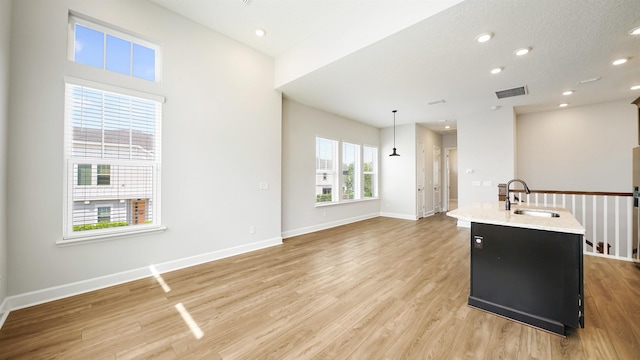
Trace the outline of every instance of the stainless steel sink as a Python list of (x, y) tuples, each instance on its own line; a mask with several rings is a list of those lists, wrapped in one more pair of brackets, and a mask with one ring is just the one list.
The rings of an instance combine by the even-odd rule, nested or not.
[(518, 210), (514, 210), (514, 214), (519, 215), (524, 215), (542, 217), (547, 217), (551, 218), (554, 217), (556, 218), (561, 216), (557, 213), (552, 211), (544, 210), (521, 209), (516, 209)]

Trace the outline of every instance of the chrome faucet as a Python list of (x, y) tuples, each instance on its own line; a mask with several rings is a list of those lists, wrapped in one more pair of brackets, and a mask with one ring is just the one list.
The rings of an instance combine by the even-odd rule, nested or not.
[(530, 194), (530, 190), (527, 185), (523, 180), (517, 179), (513, 179), (509, 181), (508, 181), (506, 185), (506, 193), (505, 208), (508, 212), (510, 210), (511, 206), (509, 191), (510, 184), (513, 182), (519, 182), (524, 186), (524, 190), (526, 194)]

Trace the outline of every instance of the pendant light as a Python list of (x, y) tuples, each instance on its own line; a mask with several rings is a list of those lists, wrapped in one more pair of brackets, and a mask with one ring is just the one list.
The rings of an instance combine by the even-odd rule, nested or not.
[(401, 155), (396, 152), (395, 141), (395, 126), (396, 120), (395, 122), (395, 117), (397, 110), (393, 110), (394, 126), (394, 145), (392, 154), (388, 155), (391, 156), (399, 156)]

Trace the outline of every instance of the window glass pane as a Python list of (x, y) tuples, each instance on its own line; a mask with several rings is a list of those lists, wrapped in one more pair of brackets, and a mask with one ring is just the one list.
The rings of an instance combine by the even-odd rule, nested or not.
[(337, 191), (335, 191), (338, 179), (336, 175), (337, 157), (337, 141), (316, 137), (316, 202), (328, 202), (337, 201)]
[(91, 185), (91, 168), (92, 170), (91, 164), (78, 164), (77, 169), (77, 185), (82, 186)]
[(134, 43), (133, 48), (133, 76), (139, 78), (152, 81), (155, 81), (155, 50), (138, 44)]
[(109, 207), (98, 207), (97, 210), (98, 223), (107, 223), (111, 222), (111, 208)]
[(111, 166), (109, 165), (98, 165), (97, 168), (97, 185), (110, 185), (111, 181), (110, 182), (111, 174)]
[(366, 198), (377, 197), (377, 184), (378, 148), (365, 146), (363, 148), (363, 196)]
[(104, 33), (99, 31), (88, 28), (76, 23), (75, 28), (74, 61), (77, 62), (100, 68), (104, 68)]
[(106, 38), (107, 49), (106, 54), (106, 69), (112, 71), (128, 75), (130, 75), (131, 67), (131, 42), (122, 39), (111, 35), (107, 35)]
[[(66, 125), (65, 140), (66, 152), (72, 171), (71, 187), (67, 200), (68, 211), (65, 236), (84, 231), (100, 230), (104, 232), (108, 228), (150, 224), (159, 224), (159, 213), (154, 200), (159, 193), (154, 183), (159, 173), (161, 122), (161, 102), (71, 84), (67, 84), (65, 116)], [(104, 208), (102, 217), (98, 218), (98, 208)], [(109, 159), (108, 165), (100, 159)], [(96, 169), (94, 174), (92, 168)]]
[(342, 195), (343, 199), (356, 199), (360, 198), (359, 194), (358, 173), (360, 172), (355, 170), (360, 168), (357, 165), (359, 157), (359, 145), (347, 143), (343, 143), (342, 162), (342, 178), (343, 190)]

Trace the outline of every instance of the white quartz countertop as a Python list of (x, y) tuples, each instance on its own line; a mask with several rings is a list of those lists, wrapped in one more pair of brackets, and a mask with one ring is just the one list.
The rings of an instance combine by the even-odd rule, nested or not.
[[(464, 221), (516, 227), (534, 229), (566, 233), (585, 234), (585, 229), (566, 208), (543, 207), (524, 205), (526, 204), (512, 205), (510, 211), (505, 210), (504, 202), (494, 203), (477, 203), (447, 212), (447, 215)], [(551, 217), (540, 217), (528, 215), (518, 215), (513, 212), (518, 209), (523, 209), (546, 210), (558, 213), (560, 216), (555, 218)]]

